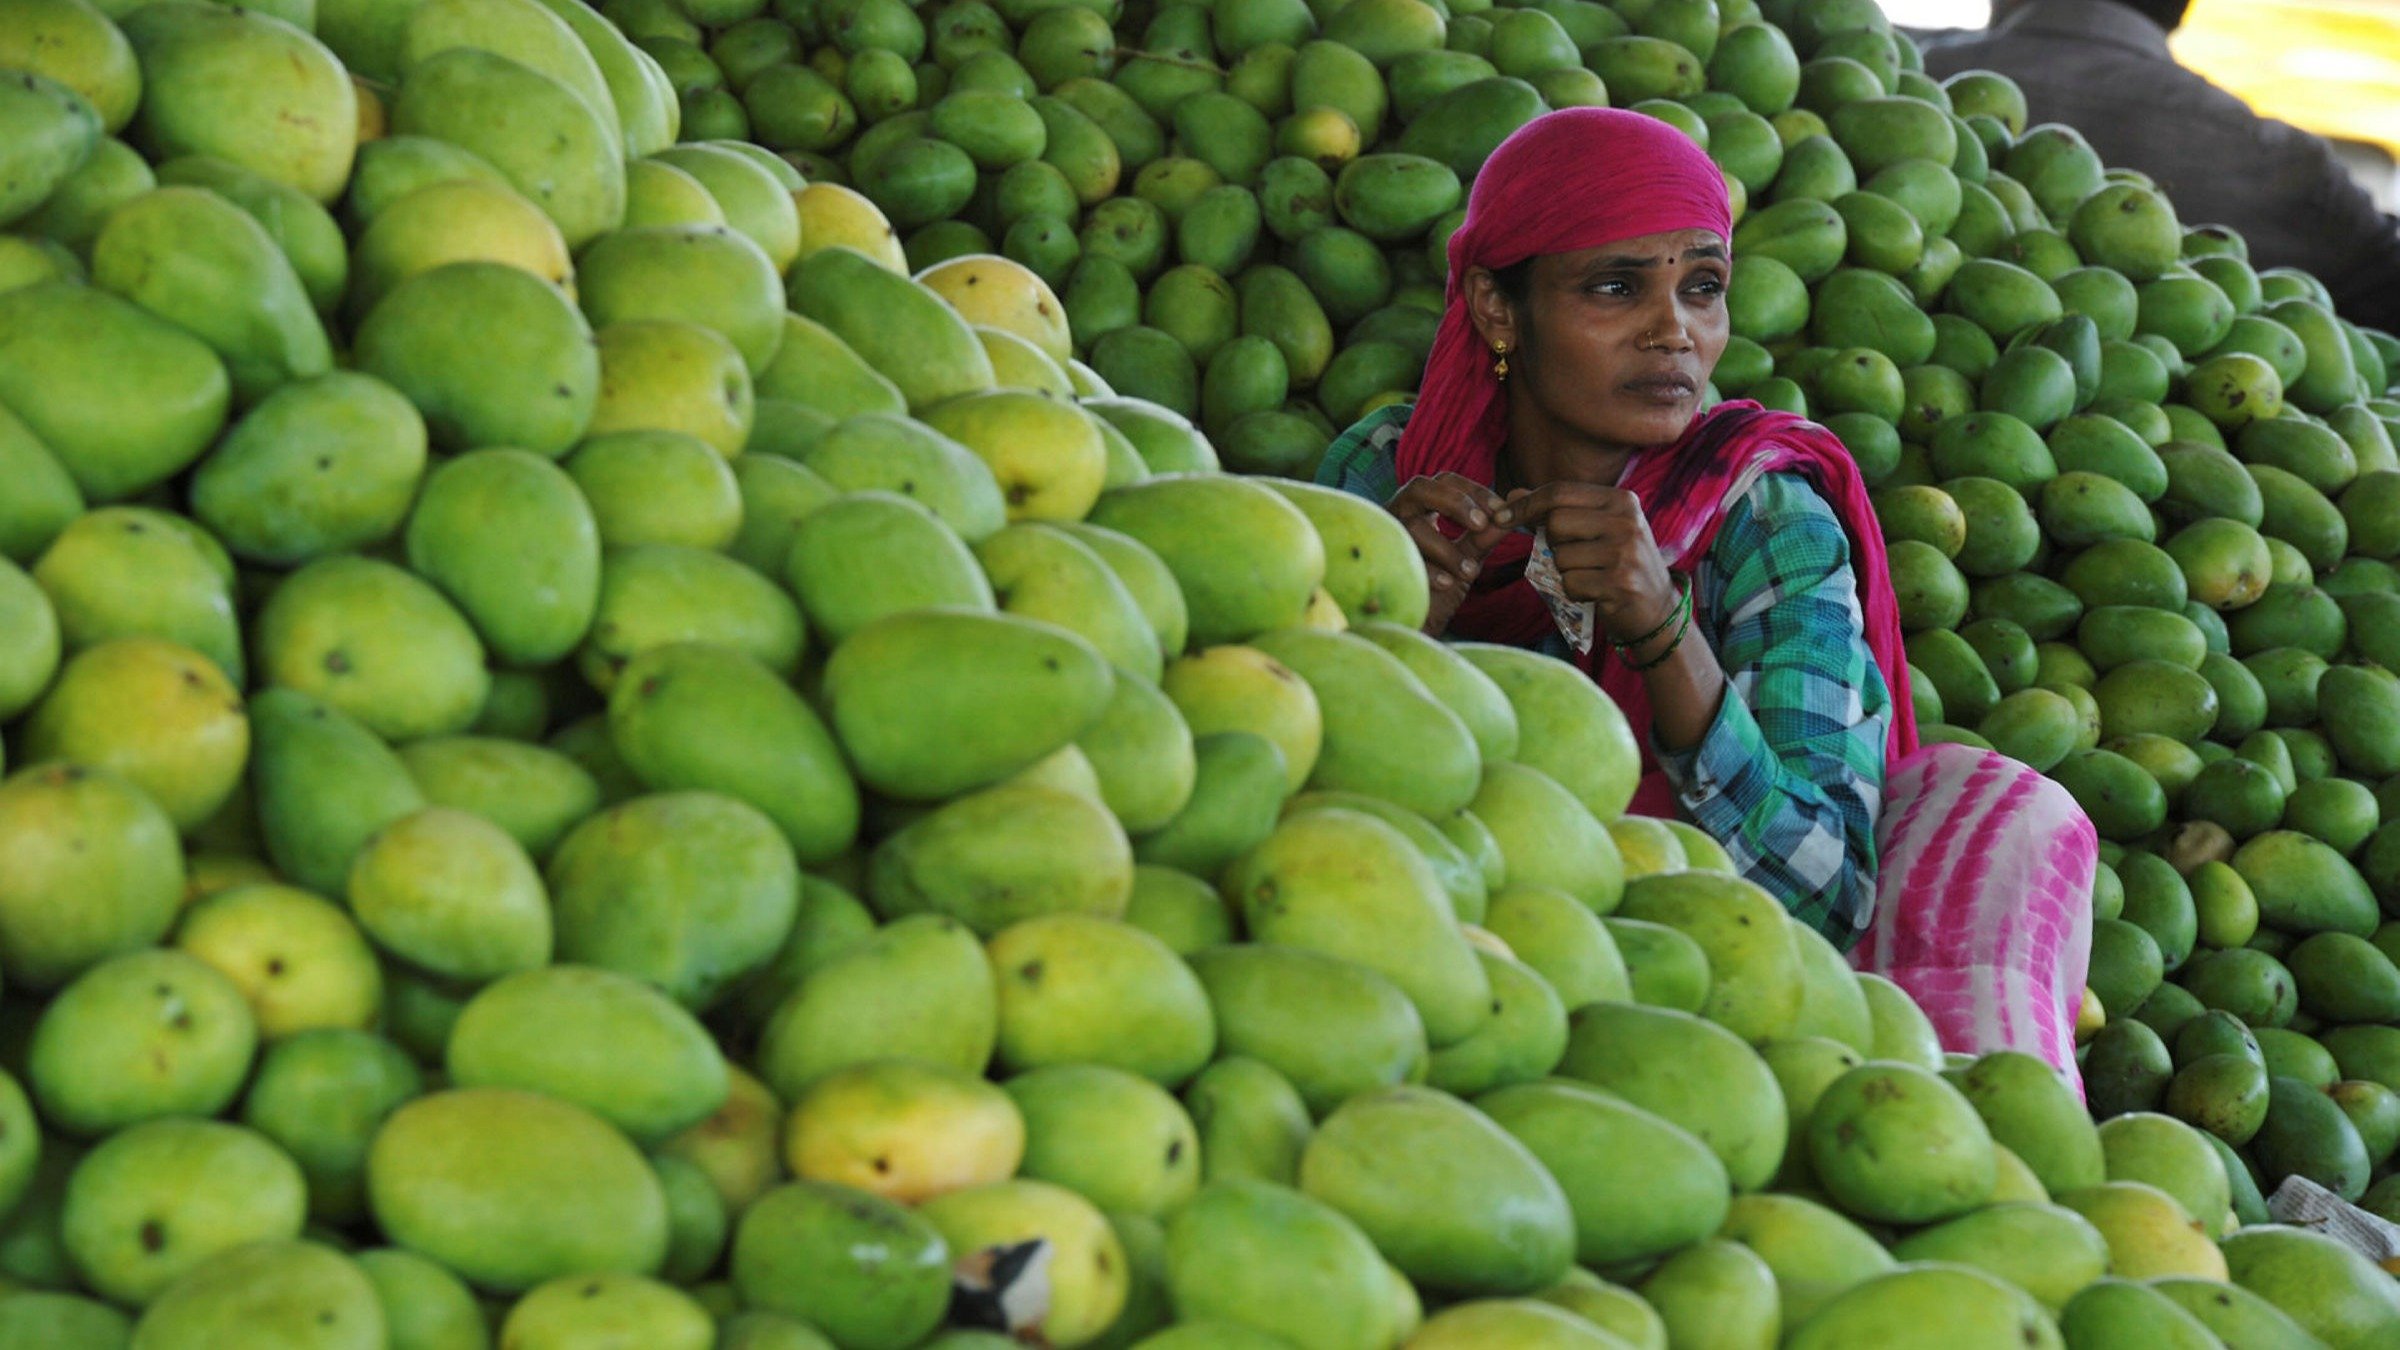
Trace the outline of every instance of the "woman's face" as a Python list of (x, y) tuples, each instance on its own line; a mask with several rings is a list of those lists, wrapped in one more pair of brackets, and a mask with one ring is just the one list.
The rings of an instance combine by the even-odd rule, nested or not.
[(1702, 392), (1730, 336), (1725, 296), (1729, 273), (1726, 242), (1713, 230), (1695, 229), (1639, 237), (1592, 249), (1533, 258), (1522, 304), (1512, 303), (1481, 268), (1468, 277), (1468, 302), (1485, 344), (1505, 343), (1509, 354), (1508, 392), (1515, 418), (1531, 417), (1549, 436), (1598, 448), (1636, 448), (1667, 444), (1679, 439), (1699, 409)]

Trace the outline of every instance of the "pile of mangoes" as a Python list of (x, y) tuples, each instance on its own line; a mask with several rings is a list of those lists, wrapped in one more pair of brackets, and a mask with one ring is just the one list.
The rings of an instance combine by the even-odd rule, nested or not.
[[(0, 1346), (966, 1350), (1022, 1343), (1164, 1350), (2383, 1347), (2400, 1339), (2400, 1284), (2333, 1240), (2264, 1223), (2257, 1190), (2297, 1172), (2391, 1210), (2400, 1110), (2400, 976), (2377, 902), (2400, 907), (2400, 827), (2379, 820), (2400, 760), (2400, 496), (2389, 338), (2343, 324), (2314, 280), (2246, 262), (1984, 73), (1934, 85), (1869, 0), (1079, 3), (1032, 0), (275, 0), (10, 0), (0, 7), (0, 748)], [(2084, 1102), (2028, 1056), (1946, 1057), (1905, 992), (1847, 965), (1687, 825), (1624, 816), (1639, 760), (1625, 721), (1579, 671), (1531, 652), (1426, 639), (1424, 570), (1377, 505), (1303, 483), (1337, 426), (1411, 391), (1439, 314), (1444, 241), (1481, 158), (1543, 108), (1608, 101), (1665, 117), (1711, 149), (1743, 209), (1720, 393), (1813, 412), (1841, 433), (1877, 487), (1929, 736), (1986, 742), (2060, 777), (2107, 835)]]

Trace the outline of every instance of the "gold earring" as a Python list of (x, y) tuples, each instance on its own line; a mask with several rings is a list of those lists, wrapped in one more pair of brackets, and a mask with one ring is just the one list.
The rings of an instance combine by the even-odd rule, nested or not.
[(1504, 383), (1509, 376), (1508, 348), (1505, 343), (1494, 342), (1493, 347), (1495, 358), (1493, 373), (1495, 378)]

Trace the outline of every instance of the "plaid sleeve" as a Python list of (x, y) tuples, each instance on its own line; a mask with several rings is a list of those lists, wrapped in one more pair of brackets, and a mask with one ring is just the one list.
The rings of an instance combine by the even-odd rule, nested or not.
[(1845, 950), (1864, 932), (1871, 916), (1876, 862), (1874, 828), (1883, 790), (1889, 694), (1867, 645), (1846, 532), (1828, 506), (1803, 478), (1769, 473), (1730, 512), (1696, 584), (1730, 694), (1699, 743), (1679, 753), (1652, 746), (1691, 819), (1725, 847), (1740, 873), (1779, 897), (1797, 917)]
[(1385, 405), (1360, 420), (1333, 441), (1321, 459), (1315, 482), (1369, 499), (1382, 506), (1399, 491), (1394, 457), (1412, 405), (1405, 403)]

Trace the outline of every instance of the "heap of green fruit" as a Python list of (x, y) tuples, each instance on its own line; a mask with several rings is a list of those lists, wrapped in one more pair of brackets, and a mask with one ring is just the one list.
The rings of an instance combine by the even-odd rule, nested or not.
[[(2388, 1346), (2400, 1337), (2400, 1285), (2331, 1240), (2258, 1222), (2256, 1186), (2298, 1171), (2359, 1196), (2400, 1143), (2400, 985), (2375, 904), (2400, 904), (2400, 846), (2367, 785), (2400, 770), (2398, 464), (2388, 438), (2390, 340), (2342, 324), (2308, 277), (2251, 273), (2231, 235), (2181, 229), (2166, 202), (1981, 74), (1934, 86), (1867, 0), (1159, 5), (777, 0), (284, 0), (262, 6), (15, 0), (0, 8), (0, 739), (0, 1345), (963, 1350), (1017, 1343), (1189, 1350)], [(1904, 992), (1848, 968), (1688, 827), (1625, 817), (1637, 756), (1623, 719), (1576, 670), (1531, 653), (1424, 639), (1425, 579), (1406, 535), (1374, 505), (1298, 483), (1338, 425), (1412, 387), (1439, 312), (1442, 243), (1481, 157), (1543, 108), (1608, 100), (1657, 113), (1709, 145), (1745, 207), (1719, 389), (1825, 417), (1878, 483), (1931, 734), (1984, 741), (2059, 775), (2114, 841), (2099, 889), (2091, 1106), (2024, 1055), (1947, 1060)]]

